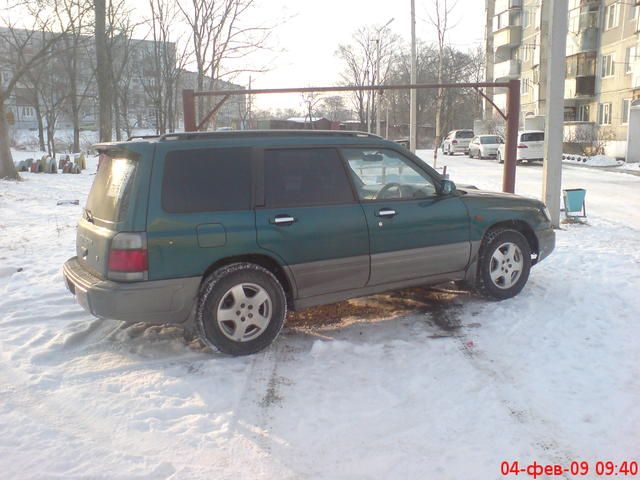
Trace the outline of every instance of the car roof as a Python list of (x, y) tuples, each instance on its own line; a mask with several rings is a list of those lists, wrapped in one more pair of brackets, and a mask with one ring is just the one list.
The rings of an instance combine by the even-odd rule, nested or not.
[(165, 145), (173, 144), (182, 146), (193, 145), (203, 146), (213, 141), (220, 144), (244, 146), (249, 147), (256, 143), (302, 145), (308, 144), (321, 145), (344, 145), (349, 144), (368, 145), (391, 145), (395, 146), (399, 144), (370, 133), (357, 131), (317, 130), (244, 130), (193, 132), (179, 132), (153, 136), (137, 136), (131, 137), (126, 141), (121, 141), (105, 143), (100, 143), (94, 146), (97, 150), (118, 147), (122, 148), (137, 145), (141, 147), (146, 144)]
[(536, 133), (544, 133), (544, 131), (542, 130), (523, 130), (525, 131), (520, 131), (519, 134)]

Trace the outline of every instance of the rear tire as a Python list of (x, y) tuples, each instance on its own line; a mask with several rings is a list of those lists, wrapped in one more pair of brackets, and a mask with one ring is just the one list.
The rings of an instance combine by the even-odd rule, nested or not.
[(513, 297), (523, 289), (528, 279), (531, 266), (531, 250), (526, 238), (517, 230), (497, 228), (489, 231), (482, 240), (479, 256), (476, 286), (477, 292), (488, 299), (501, 300)]
[(258, 265), (247, 263), (234, 263), (218, 269), (205, 279), (200, 290), (196, 315), (196, 322), (201, 339), (210, 347), (226, 354), (235, 355), (246, 355), (255, 353), (265, 348), (274, 341), (283, 326), (286, 315), (286, 300), (284, 291), (280, 283), (270, 271)]

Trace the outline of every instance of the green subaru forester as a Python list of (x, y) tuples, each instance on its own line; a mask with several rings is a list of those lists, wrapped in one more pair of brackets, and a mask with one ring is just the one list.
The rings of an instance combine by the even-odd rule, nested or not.
[(548, 256), (556, 241), (544, 203), (510, 194), (484, 192), (470, 188), (458, 188), (401, 146), (373, 135), (351, 132), (278, 131), (241, 131), (229, 132), (173, 134), (147, 139), (97, 145), (101, 163), (77, 230), (77, 255), (63, 265), (66, 285), (85, 309), (97, 317), (133, 322), (194, 324), (205, 343), (223, 352), (236, 355), (255, 353), (268, 345), (277, 337), (289, 308), (298, 309), (404, 287), (462, 281), (486, 297), (503, 300), (519, 293), (527, 281), (531, 266)]

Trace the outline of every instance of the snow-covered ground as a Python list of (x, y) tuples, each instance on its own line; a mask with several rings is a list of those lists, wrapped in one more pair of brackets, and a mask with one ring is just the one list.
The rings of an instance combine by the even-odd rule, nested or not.
[[(640, 420), (639, 339), (640, 288), (640, 177), (566, 166), (564, 187), (586, 187), (589, 224), (568, 226), (559, 231), (557, 251), (533, 270), (529, 283), (519, 297), (495, 304), (449, 288), (406, 290), (308, 311), (294, 317), (272, 348), (253, 357), (231, 358), (203, 352), (197, 342), (187, 343), (179, 328), (134, 326), (96, 320), (84, 313), (64, 288), (60, 266), (74, 251), (75, 224), (82, 206), (56, 204), (58, 200), (79, 200), (83, 204), (92, 180), (91, 169), (81, 175), (23, 174), (25, 182), (0, 182), (0, 470), (2, 478), (161, 478), (246, 479), (348, 478), (499, 479), (502, 460), (566, 464), (573, 460), (637, 460)], [(498, 190), (502, 180), (498, 163), (457, 157), (443, 159), (454, 181)], [(539, 197), (541, 166), (518, 166), (518, 192)]]

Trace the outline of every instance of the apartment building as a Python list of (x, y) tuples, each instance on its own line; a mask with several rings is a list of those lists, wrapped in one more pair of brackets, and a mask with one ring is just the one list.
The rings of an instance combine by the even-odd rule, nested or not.
[[(128, 39), (126, 44), (114, 46), (112, 60), (118, 92), (114, 104), (114, 121), (123, 131), (128, 128), (143, 129), (156, 129), (161, 114), (157, 111), (161, 105), (165, 110), (162, 115), (171, 115), (172, 119), (166, 123), (169, 128), (182, 129), (182, 88), (195, 88), (197, 73), (176, 69), (170, 73), (174, 80), (168, 85), (166, 72), (159, 71), (155, 61), (159, 51), (165, 52), (170, 63), (175, 63), (175, 45), (169, 41), (160, 45), (148, 40)], [(46, 62), (40, 62), (19, 83), (8, 100), (8, 111), (12, 128), (23, 130), (37, 130), (39, 119), (45, 128), (49, 121), (55, 122), (56, 130), (72, 128), (71, 102), (73, 93), (69, 90), (68, 61), (68, 42), (61, 40), (56, 48), (61, 52)], [(77, 80), (75, 98), (80, 106), (79, 117), (80, 129), (97, 130), (98, 114), (98, 93), (95, 78), (95, 50), (93, 37), (82, 35), (74, 51)], [(13, 35), (30, 39), (25, 48), (25, 55), (39, 50), (39, 43), (47, 39), (47, 33), (18, 30), (11, 33), (6, 27), (0, 27), (0, 86), (6, 86), (11, 80), (17, 59), (8, 42), (2, 42), (3, 38)], [(231, 97), (217, 112), (215, 126), (221, 127), (244, 128), (246, 101), (244, 94)], [(238, 90), (243, 86), (220, 80), (206, 82), (215, 89)], [(159, 101), (161, 95), (171, 101)]]
[[(640, 98), (640, 64), (639, 60), (640, 0), (569, 0), (564, 103), (564, 128), (565, 140), (569, 145), (584, 146), (590, 143), (602, 147), (610, 156), (625, 157), (631, 105), (634, 100)], [(550, 2), (546, 0), (486, 0), (486, 19), (487, 79), (499, 82), (518, 77), (521, 81), (521, 126), (527, 117), (545, 114), (546, 79), (554, 72), (547, 72), (547, 58), (553, 47), (549, 42), (549, 16)], [(496, 91), (492, 96), (496, 104), (506, 106), (506, 94)]]

